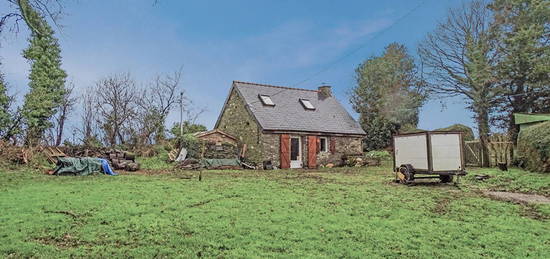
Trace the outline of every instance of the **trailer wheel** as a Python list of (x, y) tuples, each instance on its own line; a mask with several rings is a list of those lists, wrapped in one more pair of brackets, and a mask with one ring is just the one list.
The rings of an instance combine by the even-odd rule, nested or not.
[(413, 171), (412, 166), (408, 165), (402, 165), (399, 169), (398, 176), (400, 183), (404, 183), (405, 184), (414, 181), (414, 175)]
[(440, 176), (440, 181), (443, 183), (448, 183), (453, 181), (453, 176), (451, 175), (440, 175), (439, 178)]

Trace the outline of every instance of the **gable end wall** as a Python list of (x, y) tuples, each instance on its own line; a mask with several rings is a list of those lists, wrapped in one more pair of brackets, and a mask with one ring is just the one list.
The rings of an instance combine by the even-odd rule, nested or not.
[(243, 146), (243, 144), (247, 144), (247, 148), (245, 156), (248, 160), (256, 163), (260, 163), (263, 161), (262, 156), (262, 149), (260, 139), (261, 129), (254, 118), (246, 108), (244, 101), (235, 88), (233, 88), (231, 92), (224, 110), (223, 111), (217, 129), (218, 129), (238, 139), (240, 150)]

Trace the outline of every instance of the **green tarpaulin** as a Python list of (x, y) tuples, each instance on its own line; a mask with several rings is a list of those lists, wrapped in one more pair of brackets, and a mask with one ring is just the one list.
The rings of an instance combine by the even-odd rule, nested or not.
[(205, 168), (214, 168), (224, 166), (241, 166), (241, 162), (237, 159), (201, 159), (200, 161), (200, 165)]
[(76, 175), (87, 175), (91, 174), (95, 172), (102, 172), (102, 166), (101, 162), (99, 158), (85, 157), (59, 157), (58, 160), (57, 166), (53, 173), (56, 175), (69, 175), (67, 174)]

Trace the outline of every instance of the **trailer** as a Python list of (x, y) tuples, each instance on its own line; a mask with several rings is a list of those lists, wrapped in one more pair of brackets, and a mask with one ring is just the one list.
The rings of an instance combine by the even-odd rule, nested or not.
[(412, 133), (394, 135), (393, 139), (394, 161), (394, 169), (396, 182), (405, 183), (412, 183), (417, 179), (439, 179), (444, 183), (452, 182), (455, 175), (458, 183), (459, 177), (466, 175), (463, 150), (464, 144), (462, 132), (440, 131), (424, 131)]

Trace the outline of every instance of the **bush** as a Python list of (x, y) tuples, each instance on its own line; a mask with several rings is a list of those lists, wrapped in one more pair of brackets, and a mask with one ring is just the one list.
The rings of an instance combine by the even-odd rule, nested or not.
[(550, 122), (545, 122), (521, 130), (518, 137), (517, 150), (517, 161), (530, 171), (541, 172), (550, 172)]
[(183, 147), (187, 150), (187, 157), (190, 158), (199, 158), (201, 151), (202, 147), (202, 143), (192, 134), (184, 134), (183, 136), (177, 137), (175, 139), (176, 143), (176, 147), (180, 148)]
[(368, 151), (386, 148), (392, 144), (392, 138), (393, 134), (397, 133), (400, 126), (388, 120), (381, 118), (374, 118), (367, 122), (362, 124), (363, 128), (367, 134), (363, 140), (364, 146), (364, 150)]
[(376, 150), (372, 151), (365, 153), (364, 157), (367, 159), (379, 159), (382, 161), (390, 161), (392, 160), (392, 156), (388, 151), (384, 150)]
[(472, 129), (469, 127), (465, 125), (461, 124), (455, 124), (445, 128), (436, 129), (436, 131), (456, 131), (465, 133), (463, 135), (463, 137), (464, 141), (470, 141), (475, 139), (474, 133)]

